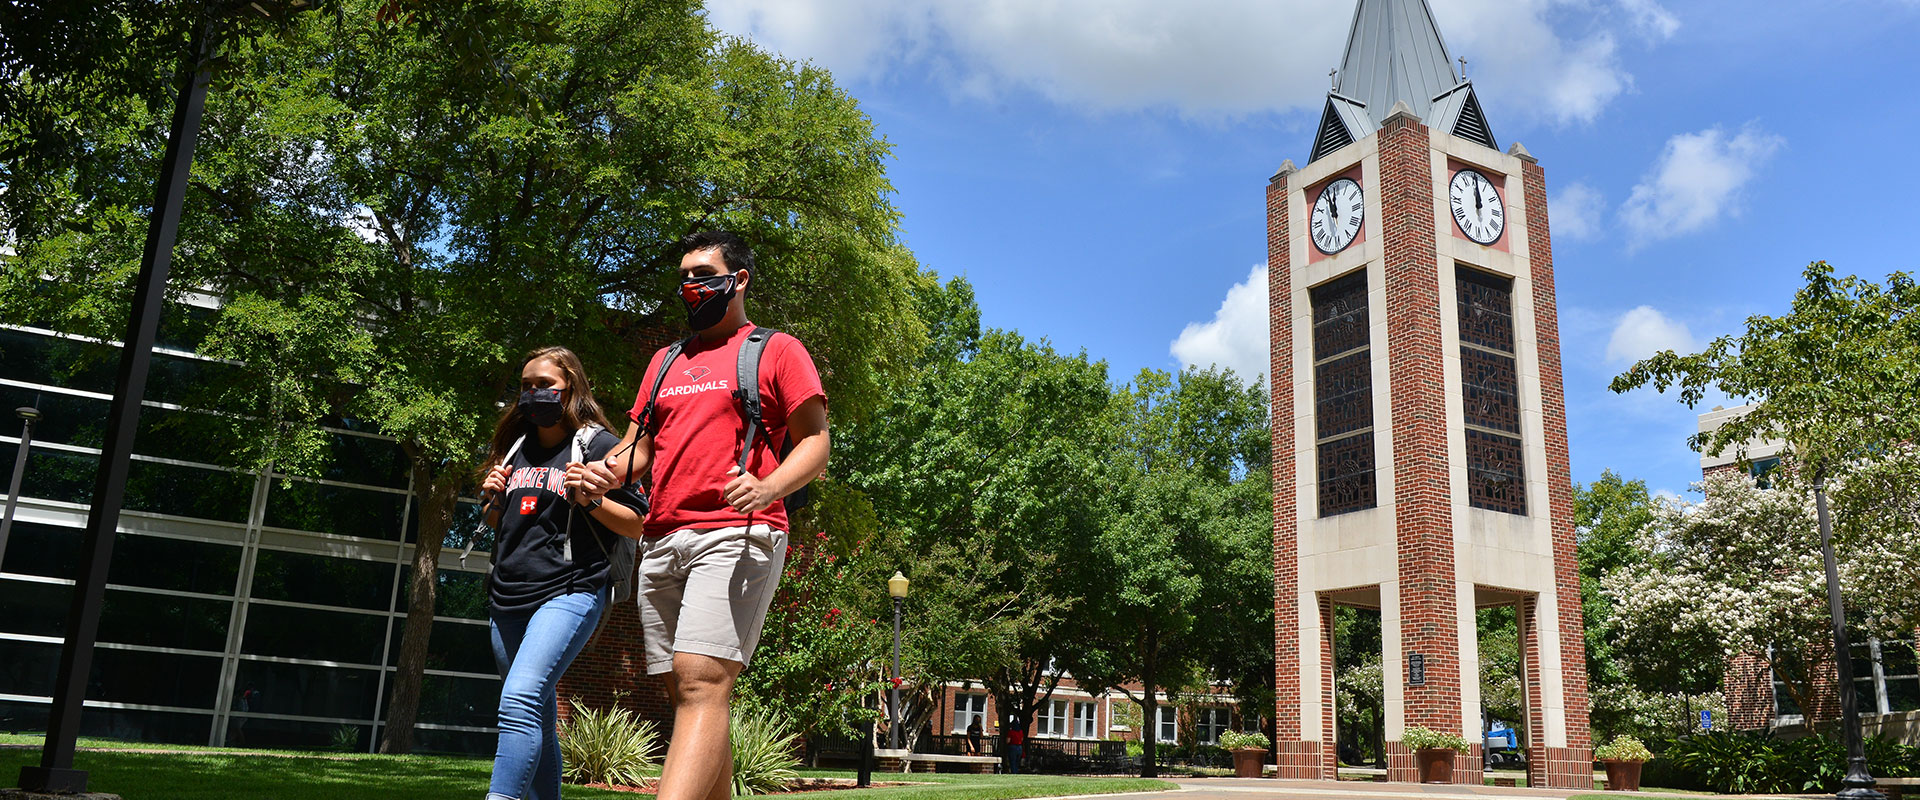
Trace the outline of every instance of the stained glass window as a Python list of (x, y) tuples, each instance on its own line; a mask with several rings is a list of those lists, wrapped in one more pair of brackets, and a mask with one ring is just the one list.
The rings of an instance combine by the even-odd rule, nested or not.
[(1472, 507), (1523, 515), (1527, 514), (1514, 338), (1511, 279), (1461, 267), (1456, 272), (1457, 300), (1469, 498)]
[(1316, 288), (1309, 293), (1313, 308), (1313, 341), (1318, 497), (1319, 512), (1322, 517), (1375, 507), (1376, 503), (1372, 425), (1373, 420), (1368, 300), (1365, 273), (1363, 269)]

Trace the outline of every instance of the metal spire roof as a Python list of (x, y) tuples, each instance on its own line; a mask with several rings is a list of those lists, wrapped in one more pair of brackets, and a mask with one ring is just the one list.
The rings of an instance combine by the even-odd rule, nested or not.
[(1470, 83), (1455, 73), (1453, 64), (1426, 0), (1358, 0), (1348, 41), (1334, 90), (1330, 92), (1311, 158), (1315, 159), (1377, 130), (1396, 102), (1403, 102), (1429, 126), (1494, 147), (1494, 142)]

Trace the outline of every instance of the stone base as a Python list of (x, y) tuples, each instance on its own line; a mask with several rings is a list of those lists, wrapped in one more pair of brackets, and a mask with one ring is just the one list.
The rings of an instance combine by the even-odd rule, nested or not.
[(49, 793), (31, 792), (16, 788), (0, 789), (0, 800), (121, 800), (120, 796), (115, 794), (90, 792), (74, 794), (62, 793)]
[(1337, 775), (1328, 773), (1323, 757), (1321, 743), (1316, 741), (1282, 741), (1277, 744), (1275, 777), (1281, 779), (1326, 780), (1336, 779)]
[(1527, 748), (1529, 783), (1535, 787), (1589, 791), (1594, 787), (1592, 752), (1589, 748), (1546, 747), (1542, 748)]

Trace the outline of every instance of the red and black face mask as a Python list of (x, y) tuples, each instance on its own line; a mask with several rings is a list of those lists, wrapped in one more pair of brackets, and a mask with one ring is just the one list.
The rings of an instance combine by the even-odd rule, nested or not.
[(685, 279), (680, 286), (680, 296), (687, 311), (689, 324), (693, 331), (702, 331), (719, 324), (725, 317), (729, 303), (738, 291), (736, 274), (725, 274)]

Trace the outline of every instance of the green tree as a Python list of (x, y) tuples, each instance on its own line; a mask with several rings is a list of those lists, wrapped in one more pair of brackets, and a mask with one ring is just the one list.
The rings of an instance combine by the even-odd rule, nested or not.
[[(208, 381), (200, 404), (230, 413), (236, 462), (311, 474), (327, 454), (317, 423), (338, 415), (399, 440), (420, 499), (409, 601), (383, 750), (410, 750), (442, 546), (458, 497), (469, 485), (498, 401), (511, 393), (513, 359), (535, 346), (561, 341), (582, 354), (606, 404), (625, 409), (659, 332), (677, 327), (671, 241), (700, 227), (730, 227), (757, 244), (762, 267), (751, 299), (759, 320), (796, 333), (815, 353), (840, 421), (864, 416), (924, 339), (909, 296), (923, 278), (902, 244), (884, 170), (888, 149), (854, 102), (819, 69), (782, 60), (709, 29), (693, 0), (529, 0), (481, 5), (352, 1), (298, 20), (283, 36), (236, 42), (209, 106), (174, 268), (173, 291), (206, 290), (225, 299), (200, 350), (245, 364), (234, 380)], [(113, 148), (122, 159), (68, 163), (32, 208), (49, 223), (28, 229), (0, 288), (0, 304), (75, 332), (109, 336), (124, 315), (126, 279), (138, 265), (138, 229), (159, 148), (154, 121), (165, 114), (134, 96), (100, 97), (116, 114), (71, 114), (88, 149)]]
[[(1150, 730), (1157, 718), (1157, 691), (1171, 691), (1212, 660), (1220, 647), (1246, 646), (1247, 642), (1216, 642), (1219, 630), (1253, 626), (1222, 620), (1235, 614), (1270, 614), (1270, 485), (1265, 467), (1270, 447), (1266, 397), (1258, 383), (1246, 384), (1229, 371), (1187, 370), (1176, 377), (1146, 369), (1115, 400), (1112, 420), (1116, 430), (1112, 505), (1090, 555), (1077, 564), (1089, 597), (1078, 614), (1087, 626), (1060, 660), (1084, 686), (1118, 691), (1142, 707)], [(1155, 735), (1145, 735), (1143, 775), (1157, 775)], [(1235, 571), (1258, 563), (1268, 579), (1254, 583)]]
[[(1003, 725), (1013, 713), (1030, 715), (1058, 678), (1044, 669), (1059, 623), (1080, 595), (1066, 568), (1094, 535), (1103, 482), (1101, 429), (1109, 395), (1105, 366), (1081, 354), (1069, 356), (1008, 331), (982, 330), (971, 285), (957, 277), (943, 285), (923, 285), (916, 295), (917, 308), (930, 335), (928, 346), (913, 366), (914, 379), (901, 381), (874, 415), (837, 433), (836, 478), (873, 517), (869, 547), (914, 582), (905, 623), (903, 660), (916, 694), (905, 727), (916, 735), (940, 685), (949, 680), (980, 679), (994, 695)], [(889, 568), (852, 590), (865, 596), (847, 601), (883, 619), (890, 610), (881, 589)]]

